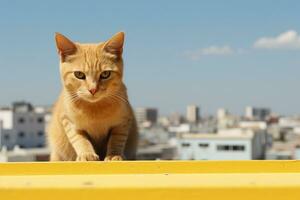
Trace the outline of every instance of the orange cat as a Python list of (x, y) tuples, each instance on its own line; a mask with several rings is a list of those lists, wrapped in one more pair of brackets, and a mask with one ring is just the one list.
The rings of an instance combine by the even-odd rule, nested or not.
[(98, 44), (84, 44), (74, 43), (63, 35), (57, 33), (55, 38), (58, 51), (60, 58), (60, 72), (63, 85), (62, 91), (54, 107), (52, 119), (49, 126), (48, 133), (48, 137), (51, 150), (50, 161), (70, 161), (74, 160), (81, 161), (110, 160), (135, 159), (138, 133), (135, 118), (131, 107), (128, 101), (126, 88), (122, 80), (123, 76), (123, 64), (122, 55), (124, 39), (124, 32), (119, 32), (106, 42)]

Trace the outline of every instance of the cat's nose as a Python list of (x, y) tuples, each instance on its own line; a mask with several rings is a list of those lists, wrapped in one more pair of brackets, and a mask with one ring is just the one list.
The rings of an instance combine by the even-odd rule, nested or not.
[(93, 88), (88, 91), (93, 95), (97, 92), (97, 88)]

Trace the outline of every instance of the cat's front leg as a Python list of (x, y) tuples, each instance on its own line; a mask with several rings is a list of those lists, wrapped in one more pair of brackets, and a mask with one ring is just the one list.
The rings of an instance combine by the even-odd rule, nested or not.
[(122, 161), (123, 159), (124, 158), (120, 155), (107, 155), (104, 160), (105, 161)]
[(108, 141), (107, 152), (104, 161), (118, 161), (123, 160), (124, 151), (126, 143), (128, 137), (129, 129), (130, 126), (128, 125), (131, 123), (124, 123), (112, 129), (111, 132), (110, 137)]
[(98, 161), (99, 159), (99, 157), (96, 153), (92, 152), (86, 152), (82, 153), (78, 155), (77, 156), (76, 161)]
[(94, 149), (92, 145), (87, 136), (87, 133), (84, 131), (76, 129), (74, 125), (67, 117), (63, 117), (62, 120), (62, 124), (69, 141), (73, 147), (77, 155), (76, 161), (98, 161), (100, 157), (96, 154)]

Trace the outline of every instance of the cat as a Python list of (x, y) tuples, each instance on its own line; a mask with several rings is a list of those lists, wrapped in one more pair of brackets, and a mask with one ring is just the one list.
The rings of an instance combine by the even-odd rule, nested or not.
[(53, 108), (53, 114), (48, 129), (48, 139), (51, 150), (50, 161), (95, 161), (99, 160), (112, 161), (116, 161), (126, 159), (131, 160), (135, 159), (137, 146), (138, 134), (137, 126), (133, 111), (128, 99), (126, 88), (123, 82), (123, 61), (122, 56), (124, 40), (124, 32), (119, 32), (105, 42), (98, 44), (87, 44), (75, 43), (60, 33), (56, 33), (55, 38), (57, 48), (60, 59), (60, 72), (63, 88), (58, 99)]

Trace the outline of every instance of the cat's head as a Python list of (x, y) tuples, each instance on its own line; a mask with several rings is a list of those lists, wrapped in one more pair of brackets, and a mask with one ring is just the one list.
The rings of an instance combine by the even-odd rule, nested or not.
[(123, 73), (123, 64), (122, 55), (124, 40), (124, 32), (119, 32), (106, 42), (95, 44), (85, 44), (75, 43), (61, 34), (57, 33), (55, 37), (57, 47), (60, 58), (60, 72), (62, 81), (65, 89), (71, 102), (74, 102), (78, 100), (82, 100), (93, 103), (105, 98), (112, 98), (117, 95), (118, 97), (123, 85), (122, 79)]

